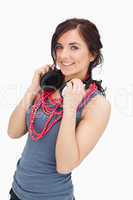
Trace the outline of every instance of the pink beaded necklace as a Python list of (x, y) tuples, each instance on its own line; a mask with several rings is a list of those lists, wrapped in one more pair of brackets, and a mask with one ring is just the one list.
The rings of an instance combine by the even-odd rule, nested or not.
[[(48, 91), (43, 91), (40, 97), (35, 99), (34, 105), (32, 105), (31, 109), (30, 118), (29, 133), (33, 141), (37, 141), (45, 136), (48, 132), (54, 125), (58, 121), (62, 118), (63, 113), (63, 109), (61, 111), (57, 111), (58, 108), (63, 108), (63, 98), (61, 96), (57, 101), (52, 98), (51, 95), (54, 92)], [(41, 108), (44, 113), (48, 116), (48, 118), (45, 123), (43, 130), (39, 133), (36, 131), (34, 126), (35, 118), (37, 114), (38, 109), (39, 109)], [(83, 99), (79, 105), (78, 104), (77, 111), (78, 111), (83, 107), (89, 98), (97, 89), (97, 87), (95, 83), (91, 83), (88, 89), (87, 89), (85, 97)], [(50, 123), (51, 120), (55, 115), (56, 117), (54, 121)], [(49, 104), (45, 101), (49, 100)], [(48, 105), (51, 105), (55, 107), (51, 107)]]

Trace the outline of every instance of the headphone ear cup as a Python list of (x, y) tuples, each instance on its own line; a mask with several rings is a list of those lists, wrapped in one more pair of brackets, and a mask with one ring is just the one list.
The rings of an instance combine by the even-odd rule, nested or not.
[(63, 83), (64, 79), (64, 77), (60, 70), (56, 69), (52, 71), (49, 71), (44, 75), (40, 81), (40, 85), (43, 90), (46, 89), (53, 89), (55, 90), (60, 88)]
[(87, 89), (88, 89), (91, 83), (92, 83), (92, 79), (88, 79), (88, 80), (83, 81), (84, 86), (85, 84), (84, 88)]

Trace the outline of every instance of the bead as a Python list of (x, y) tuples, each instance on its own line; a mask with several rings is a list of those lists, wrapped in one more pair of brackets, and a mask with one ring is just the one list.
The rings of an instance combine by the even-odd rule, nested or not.
[[(40, 99), (39, 99), (35, 101), (33, 106), (32, 107), (31, 113), (30, 116), (30, 126), (29, 130), (31, 137), (34, 141), (38, 141), (37, 140), (42, 138), (48, 131), (61, 117), (62, 112), (58, 111), (56, 111), (58, 107), (63, 107), (60, 105), (62, 104), (57, 102), (51, 101), (52, 106), (53, 104), (55, 108), (51, 108), (47, 106), (49, 105), (46, 103), (46, 99), (52, 94), (50, 93), (46, 93), (45, 95), (43, 94)], [(43, 129), (41, 133), (38, 133), (36, 132), (33, 124), (34, 124), (35, 117), (37, 113), (37, 110), (40, 108), (42, 108), (42, 110), (45, 114), (49, 115), (49, 117), (45, 123), (44, 129)], [(59, 115), (61, 116), (57, 118), (59, 119), (54, 120), (49, 126), (49, 124), (51, 120), (54, 115)]]
[[(63, 107), (62, 102), (63, 104), (63, 99), (61, 98), (60, 97), (59, 102), (57, 102), (53, 99), (50, 97), (52, 93), (53, 92), (48, 92), (46, 91), (42, 93), (40, 97), (35, 100), (34, 104), (31, 108), (30, 118), (29, 133), (33, 141), (37, 142), (40, 139), (45, 136), (55, 123), (57, 123), (62, 117), (63, 113)], [(37, 113), (38, 109), (39, 109), (41, 108), (44, 113), (48, 116), (48, 118), (45, 123), (43, 130), (42, 129), (41, 133), (36, 132), (36, 131), (34, 127), (34, 123)], [(85, 99), (82, 100), (77, 109), (78, 111), (83, 105), (84, 107), (85, 101), (89, 98), (91, 94), (97, 90), (97, 85), (96, 87), (95, 83), (91, 85), (85, 96)], [(54, 108), (49, 107), (47, 102), (45, 101), (49, 99), (50, 105), (54, 105)], [(54, 121), (50, 123), (50, 122), (54, 116), (56, 116)], [(58, 108), (61, 108), (62, 110), (61, 111), (57, 111)]]

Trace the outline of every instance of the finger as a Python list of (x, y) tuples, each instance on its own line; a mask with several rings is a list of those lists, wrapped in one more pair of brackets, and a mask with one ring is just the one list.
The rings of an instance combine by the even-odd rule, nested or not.
[(64, 96), (65, 92), (67, 88), (67, 87), (66, 85), (62, 91), (62, 96)]
[(38, 69), (40, 70), (49, 70), (47, 69), (52, 68), (50, 64), (46, 64), (48, 65), (43, 65), (43, 66)]
[(77, 90), (77, 92), (81, 92), (82, 90), (82, 89), (81, 85), (78, 85)]
[(69, 81), (68, 83), (67, 81), (66, 87), (71, 88), (73, 87), (73, 82)]
[(52, 64), (51, 67), (54, 71), (55, 68), (55, 64)]
[(80, 84), (76, 82), (74, 82), (73, 87), (73, 91), (75, 92), (79, 92), (81, 89), (81, 84)]
[(41, 68), (40, 69), (40, 73), (45, 74), (46, 73), (51, 69), (52, 69), (51, 65), (46, 65)]

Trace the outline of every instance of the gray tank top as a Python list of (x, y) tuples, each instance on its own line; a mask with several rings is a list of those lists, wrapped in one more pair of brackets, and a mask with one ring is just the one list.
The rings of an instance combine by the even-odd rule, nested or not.
[[(32, 140), (29, 134), (28, 134), (26, 143), (24, 149), (20, 158), (17, 163), (16, 169), (13, 180), (12, 188), (18, 197), (22, 200), (72, 200), (74, 196), (74, 188), (71, 177), (72, 172), (65, 174), (57, 173), (56, 169), (55, 148), (56, 140), (61, 121), (60, 119), (49, 131), (44, 137), (36, 142)], [(44, 126), (47, 115), (40, 110), (38, 110), (39, 114), (35, 121), (35, 127), (36, 131), (40, 132)], [(83, 107), (76, 113), (76, 127), (80, 120)], [(32, 104), (27, 111), (26, 116), (26, 121), (27, 129), (29, 126), (29, 118)], [(85, 103), (89, 102), (91, 98), (98, 94), (102, 94), (98, 90), (93, 93), (90, 97)]]

